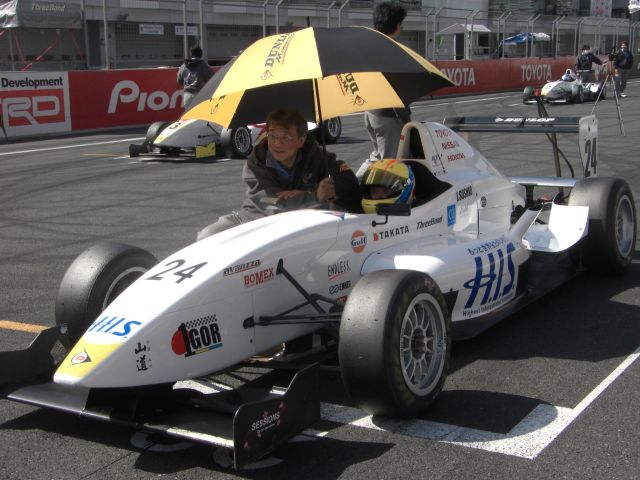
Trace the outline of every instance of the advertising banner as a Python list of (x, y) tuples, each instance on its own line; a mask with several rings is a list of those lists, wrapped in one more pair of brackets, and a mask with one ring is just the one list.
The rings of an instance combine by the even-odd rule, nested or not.
[(177, 69), (173, 68), (162, 69), (151, 69), (69, 72), (69, 80), (72, 93), (71, 99), (72, 121), (73, 130), (100, 129), (132, 125), (148, 125), (156, 121), (173, 121), (178, 119), (183, 112), (182, 103), (183, 92), (176, 82)]
[(67, 72), (0, 72), (0, 137), (35, 136), (47, 133), (59, 133), (71, 131), (70, 93), (68, 76)]
[[(132, 126), (145, 126), (157, 121), (174, 121), (182, 115), (182, 89), (176, 83), (177, 68), (157, 68), (124, 70), (26, 73), (22, 72), (0, 73), (0, 92), (1, 122), (0, 137), (36, 136), (46, 133), (51, 133)], [(432, 96), (455, 95), (473, 93), (514, 91), (530, 85), (535, 87), (542, 86), (548, 81), (560, 78), (566, 68), (574, 68), (575, 56), (558, 58), (510, 58), (491, 60), (463, 61), (439, 61), (433, 63), (458, 85), (436, 91)]]
[(542, 86), (547, 82), (555, 79), (559, 79), (567, 68), (574, 68), (575, 57), (563, 57), (561, 58), (520, 58), (492, 60), (468, 61), (438, 61), (433, 63), (446, 74), (458, 86), (439, 90), (434, 92), (434, 96), (497, 91), (507, 91), (530, 86)]

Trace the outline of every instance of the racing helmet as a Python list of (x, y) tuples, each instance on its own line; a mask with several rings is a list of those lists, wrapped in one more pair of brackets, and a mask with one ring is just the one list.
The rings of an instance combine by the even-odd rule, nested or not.
[(565, 73), (562, 77), (562, 80), (565, 81), (571, 81), (571, 77), (569, 73)]
[(415, 178), (411, 168), (403, 162), (393, 159), (386, 159), (377, 161), (371, 164), (361, 178), (362, 205), (364, 213), (376, 213), (376, 206), (380, 204), (396, 204), (407, 203), (411, 201), (415, 185)]

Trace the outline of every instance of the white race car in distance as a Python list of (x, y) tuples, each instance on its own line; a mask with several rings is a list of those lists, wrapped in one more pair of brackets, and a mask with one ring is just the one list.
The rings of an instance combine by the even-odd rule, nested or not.
[[(372, 414), (407, 417), (419, 413), (437, 399), (447, 375), (452, 339), (475, 335), (586, 269), (621, 274), (633, 260), (636, 237), (636, 211), (631, 189), (622, 178), (597, 177), (597, 119), (593, 116), (580, 118), (460, 117), (443, 122), (407, 123), (399, 148), (399, 160), (410, 166), (415, 177), (414, 203), (379, 205), (374, 214), (308, 209), (279, 213), (232, 228), (188, 246), (158, 262), (152, 254), (140, 248), (112, 242), (100, 243), (81, 254), (70, 266), (61, 283), (56, 304), (56, 325), (42, 332), (26, 350), (0, 353), (0, 389), (6, 398), (198, 442), (233, 448), (236, 468), (261, 457), (319, 419), (318, 384), (314, 365), (298, 371), (285, 394), (268, 388), (258, 395), (255, 386), (223, 373), (258, 354), (286, 345), (280, 361), (287, 361), (289, 345), (298, 344), (292, 357), (300, 363), (300, 345), (308, 345), (309, 351), (337, 352), (344, 387), (354, 404)], [(562, 176), (556, 164), (556, 176), (507, 178), (456, 132), (460, 131), (577, 132), (580, 160), (577, 178)], [(535, 194), (540, 189), (554, 190), (553, 200)]]
[(552, 103), (582, 103), (586, 100), (593, 101), (606, 98), (606, 90), (604, 81), (585, 83), (571, 69), (567, 69), (561, 79), (547, 83), (541, 88), (537, 89), (532, 86), (526, 86), (523, 92), (523, 103), (527, 104), (536, 102), (536, 98), (540, 98), (543, 102)]
[[(252, 152), (253, 147), (264, 140), (266, 133), (265, 124), (258, 124), (229, 128), (224, 128), (216, 124), (202, 120), (179, 120), (173, 123), (163, 122), (156, 122), (148, 127), (145, 141), (141, 144), (130, 144), (129, 153), (131, 157), (136, 157), (142, 154), (162, 155), (170, 157), (177, 157), (184, 155), (190, 158), (203, 158), (212, 157), (221, 152), (230, 158), (245, 158)], [(342, 128), (340, 118), (333, 118), (324, 121), (324, 134), (326, 144), (332, 144), (339, 140)], [(308, 123), (308, 128), (321, 142), (321, 132), (316, 123)]]

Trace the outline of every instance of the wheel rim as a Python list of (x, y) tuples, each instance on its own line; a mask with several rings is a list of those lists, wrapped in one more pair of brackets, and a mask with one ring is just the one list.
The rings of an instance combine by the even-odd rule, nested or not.
[(339, 134), (340, 132), (340, 128), (337, 120), (333, 119), (330, 119), (327, 123), (327, 130), (329, 134), (332, 138), (336, 138)]
[(131, 267), (120, 274), (116, 277), (109, 287), (104, 298), (102, 306), (103, 311), (109, 304), (136, 280), (145, 273), (148, 269), (141, 267)]
[(245, 153), (249, 151), (251, 147), (251, 139), (250, 134), (248, 130), (244, 128), (239, 128), (234, 135), (234, 143), (239, 153)]
[(617, 206), (615, 218), (615, 227), (616, 243), (621, 256), (626, 257), (630, 255), (632, 250), (634, 247), (634, 239), (635, 227), (633, 207), (630, 198), (627, 196), (623, 196)]
[(414, 394), (422, 396), (428, 394), (437, 384), (443, 369), (446, 350), (444, 323), (444, 316), (434, 296), (424, 293), (415, 297), (407, 310), (402, 322), (400, 340), (400, 358), (403, 375), (407, 386)]

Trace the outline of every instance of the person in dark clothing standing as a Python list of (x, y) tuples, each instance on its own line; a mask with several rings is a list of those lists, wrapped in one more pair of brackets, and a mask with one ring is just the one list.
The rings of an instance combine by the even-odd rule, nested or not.
[(575, 67), (576, 67), (576, 71), (580, 76), (584, 83), (588, 83), (596, 81), (593, 69), (593, 63), (599, 65), (603, 64), (602, 60), (597, 56), (592, 53), (589, 45), (584, 45), (582, 48), (581, 54), (577, 57)]
[(625, 92), (627, 81), (628, 70), (630, 70), (633, 65), (633, 56), (629, 50), (628, 43), (627, 41), (621, 41), (620, 48), (609, 55), (609, 59), (613, 62), (614, 70), (614, 82), (617, 95), (623, 98), (627, 96)]
[(358, 182), (354, 174), (345, 162), (336, 160), (335, 154), (324, 151), (314, 138), (307, 135), (307, 122), (299, 112), (289, 109), (281, 109), (270, 113), (267, 119), (267, 141), (256, 146), (243, 167), (242, 178), (248, 184), (241, 210), (219, 217), (217, 221), (198, 232), (197, 239), (199, 240), (241, 224), (282, 211), (299, 209), (324, 203), (328, 208), (356, 212), (361, 210), (361, 196)]
[(185, 60), (178, 70), (177, 77), (177, 84), (183, 87), (183, 107), (187, 109), (193, 98), (213, 75), (213, 72), (207, 62), (202, 58), (203, 52), (200, 46), (195, 45), (190, 48), (191, 58)]
[[(378, 160), (396, 158), (401, 131), (404, 124), (411, 120), (411, 111), (409, 107), (402, 108), (387, 108), (368, 111), (364, 114), (365, 125), (373, 146), (373, 150), (367, 160), (361, 165), (356, 174), (360, 179), (370, 164)], [(401, 25), (407, 14), (406, 9), (396, 2), (382, 2), (375, 6), (373, 28), (396, 40), (401, 30)]]

